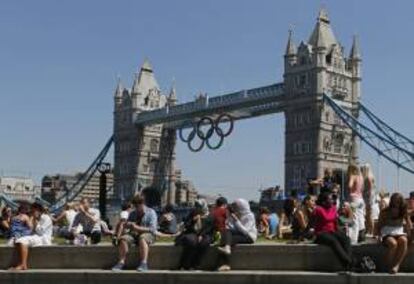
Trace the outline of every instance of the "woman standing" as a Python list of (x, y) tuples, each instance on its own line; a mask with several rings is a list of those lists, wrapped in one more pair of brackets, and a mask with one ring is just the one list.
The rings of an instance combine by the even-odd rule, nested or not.
[[(408, 236), (412, 228), (412, 224), (408, 214), (407, 205), (403, 196), (399, 193), (394, 193), (391, 197), (389, 206), (381, 211), (378, 226), (378, 234), (383, 245), (387, 246), (386, 260), (387, 266), (388, 264), (389, 273), (393, 274), (398, 273), (401, 264), (405, 257), (407, 252)], [(404, 232), (404, 224), (406, 228), (406, 232)]]
[(226, 229), (222, 232), (221, 241), (221, 246), (218, 247), (219, 253), (219, 266), (218, 271), (228, 271), (231, 269), (230, 265), (231, 247), (237, 244), (251, 244), (255, 242), (257, 238), (257, 229), (254, 214), (251, 212), (249, 203), (243, 199), (236, 199), (228, 208), (228, 217), (226, 223)]
[(365, 204), (365, 217), (366, 233), (372, 236), (374, 232), (373, 209), (374, 200), (375, 196), (375, 182), (373, 173), (369, 164), (366, 164), (361, 167), (361, 172), (364, 180), (363, 197)]
[(365, 204), (363, 198), (363, 192), (364, 180), (362, 175), (359, 169), (356, 165), (351, 164), (348, 168), (348, 179), (349, 199), (350, 205), (352, 209), (353, 213), (353, 221), (354, 225), (350, 228), (349, 232), (349, 236), (353, 245), (364, 239), (365, 233)]

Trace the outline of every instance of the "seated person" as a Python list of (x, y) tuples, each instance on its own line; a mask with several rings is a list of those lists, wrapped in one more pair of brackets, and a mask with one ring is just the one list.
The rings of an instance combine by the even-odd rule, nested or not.
[(73, 239), (75, 244), (83, 245), (88, 243), (87, 237), (88, 239), (89, 237), (92, 244), (98, 244), (101, 240), (102, 233), (101, 232), (101, 227), (100, 210), (93, 208), (91, 208), (89, 198), (81, 198), (79, 205), (79, 211), (75, 217), (72, 227), (71, 232), (71, 239)]
[(209, 213), (207, 203), (203, 198), (195, 201), (195, 208), (184, 221), (184, 231), (175, 239), (175, 244), (183, 247), (179, 265), (180, 269), (198, 269), (202, 258), (213, 240), (214, 228), (213, 218)]
[[(394, 274), (398, 273), (401, 264), (406, 256), (408, 240), (412, 229), (412, 225), (411, 220), (408, 214), (407, 205), (403, 196), (399, 193), (395, 193), (391, 196), (389, 206), (382, 210), (380, 214), (377, 230), (380, 237), (379, 239), (382, 243), (387, 248), (386, 261), (389, 271), (389, 273)], [(405, 225), (406, 231), (403, 230)]]
[(213, 217), (214, 227), (215, 232), (214, 235), (214, 243), (219, 242), (221, 237), (221, 233), (225, 231), (225, 225), (227, 217), (227, 205), (228, 203), (226, 198), (224, 197), (220, 197), (216, 199), (215, 205), (211, 210), (211, 216)]
[(7, 206), (2, 209), (0, 219), (0, 231), (3, 236), (5, 239), (9, 239), (10, 238), (10, 234), (12, 214), (12, 209), (9, 207)]
[(318, 244), (325, 245), (331, 248), (339, 259), (342, 264), (344, 269), (348, 271), (352, 269), (354, 263), (351, 248), (351, 243), (349, 237), (339, 230), (337, 225), (338, 217), (337, 209), (332, 198), (332, 194), (326, 190), (319, 195), (317, 205), (312, 214), (312, 225), (313, 223), (316, 238), (315, 242)]
[(159, 219), (159, 231), (162, 233), (169, 234), (173, 234), (177, 233), (177, 221), (176, 217), (173, 212), (174, 207), (170, 204), (167, 204), (164, 208), (162, 214)]
[(259, 211), (259, 224), (260, 232), (263, 233), (263, 234), (266, 239), (272, 239), (277, 236), (279, 223), (279, 219), (276, 213), (271, 213), (269, 209), (266, 207), (261, 207)]
[[(129, 215), (128, 220), (125, 226), (129, 231), (127, 234), (123, 234), (118, 240), (118, 246), (119, 254), (118, 263), (111, 269), (114, 271), (119, 271), (124, 269), (129, 246), (134, 243), (139, 247), (140, 264), (136, 270), (141, 272), (148, 270), (148, 262), (149, 246), (154, 243), (157, 232), (157, 215), (154, 210), (146, 206), (143, 197), (136, 195), (133, 200), (132, 203), (135, 208)], [(118, 235), (117, 231), (114, 235)]]
[(118, 245), (118, 241), (122, 235), (124, 235), (128, 233), (128, 229), (126, 228), (126, 224), (128, 220), (130, 212), (132, 211), (132, 207), (130, 203), (129, 202), (124, 204), (123, 204), (121, 208), (122, 210), (119, 217), (120, 218), (116, 226), (114, 236), (113, 234), (112, 241), (113, 245), (117, 246)]
[(297, 228), (293, 232), (293, 238), (299, 241), (303, 241), (305, 239), (313, 239), (313, 230), (311, 222), (312, 218), (311, 217), (316, 205), (314, 196), (308, 194), (303, 200), (302, 205), (299, 209), (295, 211), (294, 216), (297, 221)]
[(71, 234), (71, 232), (74, 220), (78, 212), (77, 212), (75, 203), (70, 202), (70, 203), (65, 204), (65, 209), (55, 218), (52, 217), (53, 222), (59, 224), (64, 223), (60, 227), (58, 231), (58, 236), (66, 238), (70, 238)]
[(349, 237), (349, 230), (354, 224), (353, 212), (349, 202), (344, 202), (341, 206), (338, 212), (338, 229)]
[(218, 271), (228, 271), (231, 269), (230, 265), (231, 247), (237, 244), (253, 244), (257, 239), (257, 231), (255, 217), (251, 210), (248, 202), (244, 199), (235, 199), (237, 200), (228, 207), (228, 215), (226, 223), (226, 228), (221, 237), (221, 244), (218, 248), (219, 254), (218, 262), (219, 266)]
[(31, 219), (28, 214), (29, 214), (29, 209), (28, 204), (21, 204), (18, 209), (17, 214), (17, 215), (11, 218), (10, 229), (10, 238), (8, 242), (9, 245), (13, 245), (15, 241), (17, 239), (22, 237), (31, 235), (33, 227), (33, 223)]
[(27, 270), (28, 266), (27, 263), (29, 250), (29, 247), (44, 246), (51, 245), (52, 241), (53, 225), (51, 218), (46, 212), (42, 205), (36, 203), (32, 205), (31, 210), (32, 223), (34, 230), (34, 234), (32, 235), (20, 237), (15, 240), (15, 248), (17, 251), (18, 259), (17, 264), (13, 267), (9, 269), (13, 270)]

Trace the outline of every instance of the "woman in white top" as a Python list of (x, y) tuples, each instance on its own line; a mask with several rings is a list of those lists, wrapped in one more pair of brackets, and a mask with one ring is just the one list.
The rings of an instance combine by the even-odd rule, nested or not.
[(34, 230), (32, 235), (19, 238), (15, 241), (15, 249), (17, 250), (18, 260), (17, 265), (9, 269), (12, 270), (28, 270), (27, 262), (29, 251), (29, 247), (44, 246), (53, 244), (52, 243), (53, 225), (52, 220), (49, 215), (45, 213), (45, 210), (41, 204), (34, 203), (31, 207), (31, 218), (33, 225)]
[(243, 199), (236, 199), (228, 208), (228, 215), (226, 223), (226, 228), (221, 236), (221, 245), (218, 249), (220, 253), (218, 271), (227, 271), (231, 269), (229, 265), (231, 252), (231, 247), (237, 244), (253, 244), (257, 239), (257, 233), (256, 220), (254, 214), (251, 212), (249, 202)]
[[(398, 272), (401, 264), (404, 259), (407, 252), (407, 246), (409, 237), (412, 227), (411, 221), (409, 217), (406, 202), (400, 193), (395, 193), (390, 197), (390, 202), (388, 207), (382, 210), (379, 217), (378, 230), (379, 239), (383, 245), (387, 247), (386, 262), (388, 266), (389, 273), (394, 274)], [(404, 232), (404, 226), (406, 230)]]
[(52, 218), (52, 219), (54, 223), (58, 223), (62, 221), (63, 219), (64, 225), (58, 229), (58, 235), (65, 238), (69, 238), (70, 236), (70, 232), (71, 232), (74, 220), (78, 212), (77, 212), (75, 203), (70, 202), (66, 204), (64, 209), (56, 218)]

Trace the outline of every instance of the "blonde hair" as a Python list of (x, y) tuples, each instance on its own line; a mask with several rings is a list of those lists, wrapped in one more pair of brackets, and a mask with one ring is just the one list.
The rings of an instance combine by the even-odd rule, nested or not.
[(354, 164), (350, 164), (348, 167), (348, 168), (347, 172), (348, 176), (355, 175), (359, 175), (360, 173), (359, 167), (358, 166)]
[(75, 203), (73, 202), (69, 202), (65, 204), (65, 210), (68, 210), (75, 209)]
[(373, 181), (375, 180), (374, 175), (371, 168), (370, 164), (367, 163), (363, 165), (360, 170), (361, 170), (361, 174), (362, 174), (364, 178), (368, 178)]

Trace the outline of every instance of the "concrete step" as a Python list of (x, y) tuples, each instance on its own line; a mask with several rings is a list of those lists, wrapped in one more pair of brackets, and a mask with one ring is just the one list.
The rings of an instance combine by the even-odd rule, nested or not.
[(0, 283), (9, 284), (45, 284), (49, 283), (70, 284), (108, 284), (112, 283), (121, 284), (140, 283), (163, 284), (205, 284), (209, 283), (220, 284), (236, 283), (239, 284), (272, 284), (276, 283), (291, 284), (357, 284), (361, 283), (368, 284), (411, 284), (414, 280), (414, 274), (406, 274), (402, 273), (397, 275), (381, 274), (357, 274), (351, 273), (347, 274), (295, 271), (234, 271), (222, 273), (214, 272), (189, 272), (158, 270), (141, 273), (133, 271), (128, 271), (117, 273), (100, 270), (31, 270), (24, 272), (16, 272), (0, 271)]
[[(332, 251), (327, 247), (310, 244), (265, 244), (245, 245), (237, 246), (233, 251), (231, 262), (232, 267), (237, 270), (252, 270), (305, 271), (320, 271), (333, 272), (341, 270), (341, 266)], [(29, 266), (35, 269), (110, 269), (117, 261), (117, 248), (108, 245), (79, 247), (73, 246), (59, 246), (39, 247), (30, 249)], [(170, 270), (177, 269), (181, 252), (181, 249), (170, 244), (157, 244), (151, 247), (149, 264), (152, 269)], [(369, 255), (374, 259), (380, 271), (385, 271), (383, 263), (384, 248), (375, 244), (353, 246), (354, 253), (358, 256)], [(216, 248), (210, 247), (201, 265), (202, 270), (212, 270), (216, 268), (217, 256)], [(13, 248), (2, 246), (0, 250), (0, 269), (5, 269), (10, 266), (13, 254)], [(412, 247), (402, 267), (402, 271), (409, 272), (414, 272), (414, 252)], [(134, 268), (138, 266), (138, 256), (137, 249), (132, 247), (127, 262), (127, 268)]]

